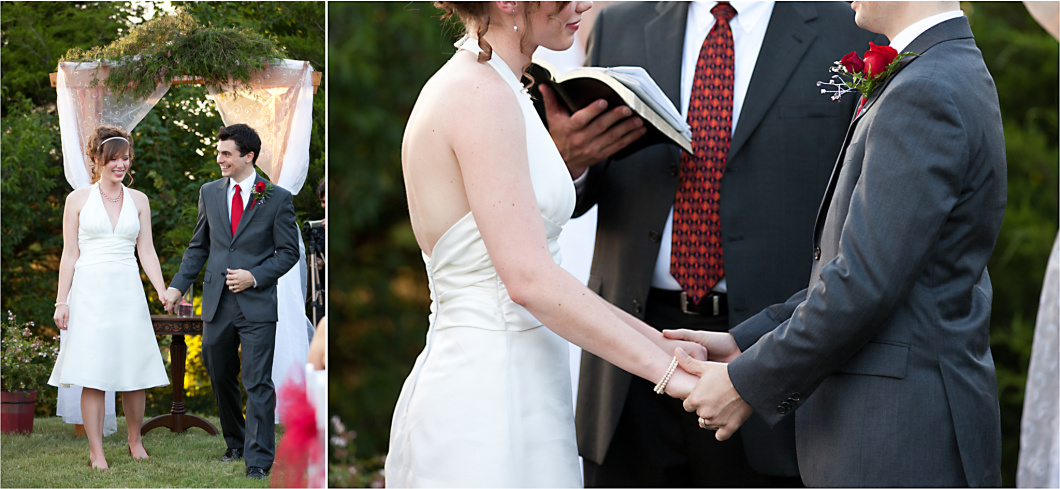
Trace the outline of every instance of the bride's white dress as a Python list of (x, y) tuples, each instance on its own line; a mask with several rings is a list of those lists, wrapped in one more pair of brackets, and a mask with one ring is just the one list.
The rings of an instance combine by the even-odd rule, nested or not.
[(67, 300), (70, 313), (67, 332), (48, 383), (54, 386), (76, 385), (109, 391), (130, 391), (170, 384), (155, 337), (134, 251), (140, 226), (132, 196), (123, 189), (125, 195), (117, 221), (113, 228), (96, 183), (90, 188), (90, 195), (79, 216), (78, 231), (79, 258), (76, 262), (70, 291)]
[[(395, 410), (385, 471), (387, 487), (581, 487), (568, 363), (568, 343), (511, 300), (490, 259), (472, 213), (467, 214), (442, 235), (429, 258), (424, 254), (432, 301), (426, 345), (404, 385)], [(575, 195), (573, 184), (555, 145), (540, 120), (529, 97), (510, 68), (495, 53), (488, 63), (508, 82), (519, 101), (525, 121), (531, 179), (554, 261), (561, 260), (557, 238), (574, 209)], [(459, 48), (478, 53), (476, 40), (458, 43)]]

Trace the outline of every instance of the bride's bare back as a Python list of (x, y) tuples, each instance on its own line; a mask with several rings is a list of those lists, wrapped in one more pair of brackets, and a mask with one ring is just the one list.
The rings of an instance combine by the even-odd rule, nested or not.
[(518, 113), (516, 102), (509, 88), (491, 67), (478, 62), (473, 53), (461, 50), (429, 80), (419, 95), (405, 130), (402, 146), (402, 168), (413, 230), (420, 248), (428, 255), (432, 255), (434, 246), (443, 234), (470, 211), (466, 186), (476, 182), (466, 182), (455, 148), (468, 148), (479, 153), (499, 153), (497, 157), (512, 156), (511, 146), (522, 146), (525, 160), (525, 141), (493, 140), (488, 143), (491, 148), (483, 147), (484, 128), (502, 125), (518, 125), (518, 131), (507, 131), (513, 139), (522, 134), (522, 121), (511, 116)]

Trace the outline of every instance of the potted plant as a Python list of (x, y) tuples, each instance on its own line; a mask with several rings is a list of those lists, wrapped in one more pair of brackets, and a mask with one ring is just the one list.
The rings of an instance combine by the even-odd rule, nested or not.
[(8, 318), (2, 329), (2, 357), (0, 357), (0, 374), (0, 431), (5, 432), (31, 433), (37, 397), (36, 389), (45, 386), (59, 351), (57, 337), (52, 336), (50, 340), (43, 339), (33, 333), (33, 322), (19, 323), (14, 314), (8, 311)]

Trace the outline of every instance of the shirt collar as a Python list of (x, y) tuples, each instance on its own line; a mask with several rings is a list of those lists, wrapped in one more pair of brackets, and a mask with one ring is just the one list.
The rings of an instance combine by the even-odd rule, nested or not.
[[(737, 13), (731, 23), (745, 32), (749, 32), (771, 12), (775, 1), (748, 1), (729, 1)], [(698, 25), (711, 25), (714, 19), (711, 9), (717, 5), (718, 1), (694, 0), (690, 6), (689, 15), (701, 19)]]
[(927, 17), (916, 22), (907, 27), (894, 37), (890, 44), (890, 46), (900, 53), (914, 40), (927, 30), (945, 21), (963, 16), (962, 10), (954, 10)]
[(257, 175), (256, 171), (253, 171), (247, 178), (242, 181), (237, 182), (232, 178), (230, 178), (229, 190), (232, 191), (235, 186), (237, 185), (241, 187), (241, 193), (243, 194), (247, 193), (245, 191), (251, 187), (255, 180)]

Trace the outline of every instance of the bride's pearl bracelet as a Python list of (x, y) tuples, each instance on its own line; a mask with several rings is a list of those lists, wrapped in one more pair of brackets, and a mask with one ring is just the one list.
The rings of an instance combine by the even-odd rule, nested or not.
[(665, 374), (661, 380), (655, 385), (654, 392), (658, 394), (664, 394), (665, 388), (672, 376), (678, 364), (678, 360), (675, 355)]

